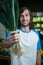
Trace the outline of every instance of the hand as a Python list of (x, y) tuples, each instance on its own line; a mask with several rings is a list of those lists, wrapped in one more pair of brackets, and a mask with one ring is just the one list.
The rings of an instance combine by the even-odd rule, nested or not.
[(5, 48), (9, 47), (19, 41), (20, 37), (20, 34), (18, 33), (14, 34), (14, 32), (11, 32), (10, 37), (8, 39), (4, 39), (2, 42), (2, 47)]
[(20, 34), (15, 32), (16, 33), (12, 32), (11, 33), (9, 39), (9, 43), (12, 44), (13, 44), (19, 41), (20, 37)]

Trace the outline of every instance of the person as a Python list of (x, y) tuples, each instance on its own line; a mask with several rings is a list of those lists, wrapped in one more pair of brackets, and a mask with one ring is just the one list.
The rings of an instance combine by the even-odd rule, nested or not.
[[(18, 18), (19, 20), (18, 20), (18, 28), (16, 30), (18, 30), (20, 32), (20, 34), (14, 35), (13, 36), (10, 36), (10, 31), (7, 33), (7, 38), (5, 40), (3, 40), (3, 45), (4, 47), (9, 47), (10, 49), (11, 45), (15, 45), (16, 42), (21, 41), (21, 44), (23, 48), (25, 50), (25, 53), (21, 56), (18, 58), (18, 56), (12, 53), (11, 53), (11, 63), (10, 63), (11, 65), (41, 65), (41, 54), (40, 54), (41, 44), (40, 44), (40, 37), (39, 37), (39, 34), (38, 31), (35, 30), (33, 29), (32, 15), (31, 15), (31, 11), (29, 10), (29, 8), (26, 7), (24, 7), (20, 9), (20, 14), (19, 14), (19, 18)], [(13, 33), (13, 31), (12, 32)], [(7, 38), (9, 38), (7, 39)], [(9, 37), (10, 36), (10, 37)]]

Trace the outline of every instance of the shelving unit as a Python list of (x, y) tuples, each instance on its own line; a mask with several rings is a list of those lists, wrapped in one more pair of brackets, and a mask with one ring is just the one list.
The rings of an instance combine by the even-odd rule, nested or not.
[(38, 30), (40, 34), (41, 44), (41, 61), (42, 65), (43, 65), (43, 16), (33, 16), (32, 22), (33, 20), (34, 24), (34, 29)]
[(34, 29), (35, 29), (41, 32), (42, 31), (43, 33), (43, 17), (41, 16), (33, 16), (32, 22), (33, 20), (34, 24)]

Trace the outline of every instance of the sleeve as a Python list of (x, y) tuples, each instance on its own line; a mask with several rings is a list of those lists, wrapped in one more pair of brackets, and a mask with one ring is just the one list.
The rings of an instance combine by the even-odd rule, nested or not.
[(37, 49), (38, 50), (42, 49), (41, 48), (41, 45), (40, 36), (38, 33), (39, 40), (38, 38)]
[(6, 34), (6, 38), (7, 40), (10, 36), (10, 32), (9, 30)]
[(41, 45), (40, 40), (38, 40), (37, 49), (38, 50), (42, 49), (41, 48)]

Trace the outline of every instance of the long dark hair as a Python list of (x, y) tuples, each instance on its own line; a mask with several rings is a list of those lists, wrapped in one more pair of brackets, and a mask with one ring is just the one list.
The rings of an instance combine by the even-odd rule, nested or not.
[(20, 10), (19, 14), (18, 23), (18, 27), (21, 27), (20, 18), (21, 14), (24, 10), (28, 10), (30, 15), (30, 20), (29, 27), (30, 29), (33, 28), (34, 24), (32, 21), (32, 15), (30, 9), (27, 7), (22, 7)]

